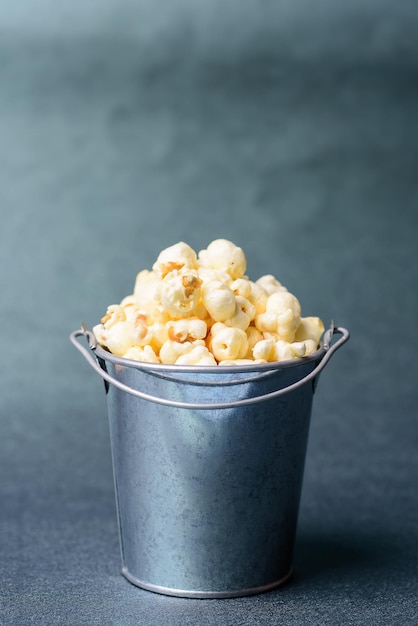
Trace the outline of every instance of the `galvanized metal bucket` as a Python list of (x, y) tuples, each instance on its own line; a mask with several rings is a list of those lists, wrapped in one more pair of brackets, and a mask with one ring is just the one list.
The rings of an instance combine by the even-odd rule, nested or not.
[[(309, 357), (286, 362), (241, 366), (171, 366), (138, 362), (116, 357), (96, 344), (93, 334), (84, 327), (70, 335), (71, 340), (105, 382), (107, 396), (123, 574), (132, 583), (147, 590), (175, 596), (201, 598), (223, 598), (254, 594), (272, 589), (284, 583), (292, 574), (292, 562), (313, 395), (318, 377), (333, 354), (350, 336), (346, 329), (332, 327), (326, 332), (321, 348)], [(89, 344), (87, 349), (77, 340), (83, 335)], [(342, 336), (331, 345), (335, 333)]]

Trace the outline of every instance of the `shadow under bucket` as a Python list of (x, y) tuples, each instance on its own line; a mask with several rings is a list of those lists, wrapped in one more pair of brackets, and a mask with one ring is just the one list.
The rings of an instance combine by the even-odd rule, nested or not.
[[(123, 574), (133, 584), (151, 591), (174, 596), (201, 598), (225, 598), (259, 593), (280, 586), (290, 577), (313, 396), (318, 376), (334, 353), (350, 337), (347, 329), (331, 327), (325, 334), (322, 346), (311, 356), (286, 362), (241, 366), (171, 366), (138, 362), (116, 357), (96, 344), (93, 334), (84, 328), (71, 334), (71, 341), (105, 381), (107, 396)], [(82, 335), (88, 340), (88, 350), (77, 339)], [(331, 346), (335, 332), (342, 336)]]

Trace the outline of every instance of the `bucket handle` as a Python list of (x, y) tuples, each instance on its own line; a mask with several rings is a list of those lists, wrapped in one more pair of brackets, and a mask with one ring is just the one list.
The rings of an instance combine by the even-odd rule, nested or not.
[[(70, 336), (70, 340), (91, 366), (104, 380), (118, 388), (136, 397), (159, 404), (173, 407), (198, 410), (203, 409), (225, 409), (254, 404), (266, 400), (278, 397), (295, 390), (299, 388), (308, 382), (315, 379), (325, 367), (332, 356), (350, 337), (349, 331), (341, 327), (331, 327), (328, 332), (330, 336), (329, 341), (324, 342), (324, 346), (325, 354), (317, 366), (307, 375), (298, 381), (284, 388), (261, 395), (234, 401), (217, 403), (192, 403), (173, 400), (157, 397), (132, 388), (116, 379), (101, 367), (91, 352), (95, 346), (94, 335), (83, 326), (80, 330), (73, 331)], [(83, 336), (87, 339), (90, 351), (79, 343), (78, 336)], [(329, 344), (334, 334), (339, 334), (342, 336), (332, 345)]]

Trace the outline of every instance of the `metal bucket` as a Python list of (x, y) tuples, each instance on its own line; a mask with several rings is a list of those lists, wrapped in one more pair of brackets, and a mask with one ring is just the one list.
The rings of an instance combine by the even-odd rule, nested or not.
[[(96, 344), (93, 334), (84, 327), (71, 335), (71, 341), (105, 381), (107, 396), (123, 574), (133, 584), (151, 591), (174, 596), (201, 598), (223, 598), (254, 594), (272, 589), (284, 583), (291, 575), (296, 529), (313, 395), (318, 376), (333, 354), (350, 337), (347, 329), (331, 327), (325, 334), (321, 348), (309, 357), (286, 362), (241, 366), (171, 366), (138, 362), (116, 357)], [(89, 349), (81, 345), (77, 339), (82, 335), (88, 340)], [(342, 336), (331, 346), (335, 332)]]

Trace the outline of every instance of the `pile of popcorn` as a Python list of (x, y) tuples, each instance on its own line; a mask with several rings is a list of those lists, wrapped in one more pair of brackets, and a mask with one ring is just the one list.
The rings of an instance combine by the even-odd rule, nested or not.
[(302, 317), (300, 302), (272, 275), (264, 275), (254, 282), (246, 276), (246, 258), (242, 249), (226, 239), (217, 239), (197, 254), (187, 243), (180, 242), (162, 251), (159, 255), (151, 270), (142, 270), (137, 274), (133, 294), (126, 297), (119, 303), (109, 306), (105, 315), (93, 329), (97, 342), (115, 355), (129, 359), (154, 363), (191, 365), (240, 365), (287, 360), (306, 356), (317, 350), (324, 327), (320, 317)]

